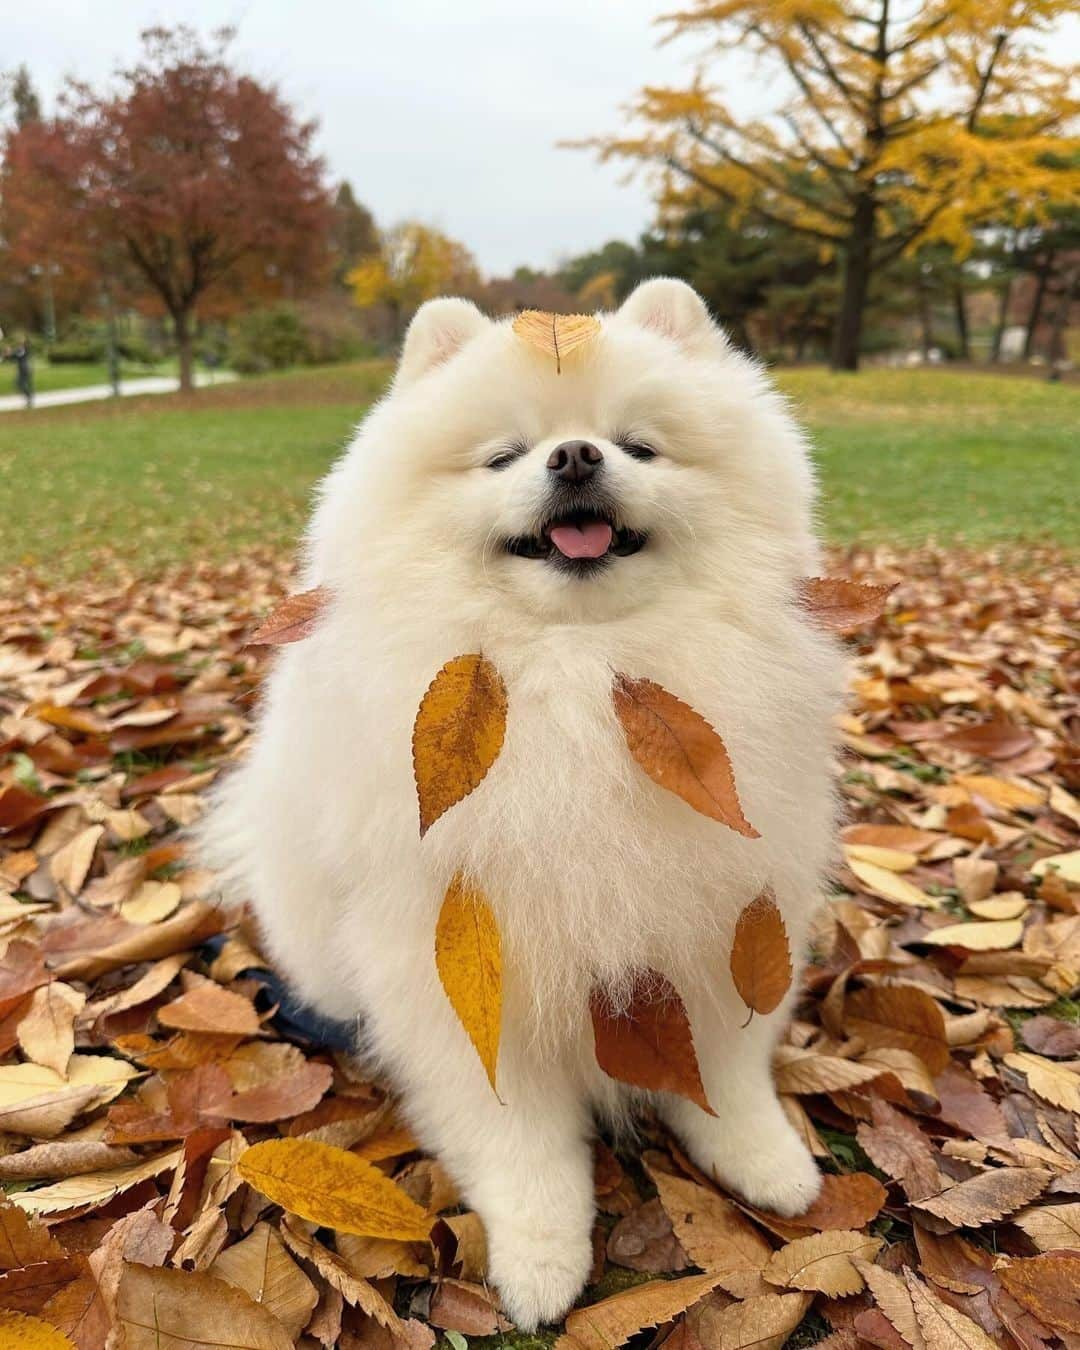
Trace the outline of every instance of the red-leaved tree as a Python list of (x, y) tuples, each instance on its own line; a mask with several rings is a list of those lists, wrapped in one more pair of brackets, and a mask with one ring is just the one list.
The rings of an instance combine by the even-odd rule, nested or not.
[(321, 162), (312, 151), (314, 123), (301, 124), (277, 91), (233, 70), (226, 59), (231, 33), (223, 29), (209, 45), (186, 26), (144, 32), (142, 57), (134, 67), (118, 72), (114, 88), (101, 92), (74, 81), (67, 90), (56, 134), (64, 140), (64, 154), (55, 161), (66, 166), (70, 212), (64, 226), (94, 240), (99, 258), (112, 254), (114, 266), (133, 272), (172, 317), (179, 356), (181, 389), (192, 389), (194, 316), (200, 302), (220, 311), (226, 301), (267, 289), (297, 290), (329, 269), (332, 213)]

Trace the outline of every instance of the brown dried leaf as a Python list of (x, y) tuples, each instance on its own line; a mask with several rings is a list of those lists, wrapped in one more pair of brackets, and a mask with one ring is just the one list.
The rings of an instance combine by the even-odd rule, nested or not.
[(811, 1296), (803, 1293), (766, 1293), (734, 1304), (720, 1311), (710, 1325), (719, 1338), (718, 1345), (723, 1350), (779, 1350), (802, 1321), (810, 1305)]
[(872, 1162), (882, 1171), (899, 1182), (910, 1201), (935, 1193), (941, 1188), (941, 1177), (932, 1146), (915, 1122), (884, 1102), (876, 1100), (872, 1104), (872, 1124), (860, 1123), (856, 1131), (857, 1140)]
[(293, 1341), (279, 1321), (241, 1289), (208, 1274), (125, 1264), (119, 1285), (116, 1312), (125, 1350), (205, 1350), (211, 1346), (220, 1346), (227, 1330), (229, 1350), (292, 1350)]
[(995, 1169), (956, 1183), (936, 1195), (913, 1201), (914, 1208), (936, 1216), (957, 1227), (975, 1228), (997, 1221), (1028, 1204), (1045, 1189), (1053, 1174), (1048, 1170), (1035, 1167)]
[(291, 595), (282, 600), (261, 623), (251, 636), (247, 645), (280, 645), (299, 641), (311, 635), (321, 614), (330, 601), (330, 592), (327, 587), (322, 586)]
[(1080, 1251), (1056, 1251), (1025, 1259), (1014, 1260), (1000, 1270), (1001, 1282), (1009, 1293), (1025, 1308), (1049, 1326), (1078, 1335), (1080, 1331)]
[(501, 750), (506, 729), (507, 701), (504, 683), (494, 666), (478, 654), (456, 657), (441, 668), (423, 696), (415, 719), (412, 742), (414, 772), (419, 804), (421, 837), (450, 808), (474, 790), (485, 777)]
[(257, 1033), (260, 1025), (259, 1016), (250, 1000), (207, 979), (199, 979), (189, 990), (157, 1011), (158, 1021), (164, 1026), (182, 1030), (220, 1035), (249, 1036)]
[(716, 1192), (687, 1179), (650, 1167), (649, 1174), (657, 1188), (659, 1199), (671, 1222), (672, 1228), (682, 1247), (696, 1266), (717, 1277), (716, 1283), (727, 1292), (741, 1299), (767, 1291), (761, 1274), (771, 1255), (769, 1243), (730, 1201)]
[(613, 1078), (650, 1091), (669, 1091), (688, 1098), (712, 1115), (702, 1082), (688, 1017), (681, 998), (667, 979), (654, 971), (644, 971), (636, 980), (626, 1012), (614, 1014), (603, 994), (595, 992), (590, 1003), (596, 1058), (602, 1070)]
[(682, 798), (697, 811), (724, 824), (748, 838), (760, 837), (742, 813), (730, 759), (721, 737), (697, 711), (652, 681), (618, 675), (613, 686), (613, 701), (631, 756), (654, 782)]
[(74, 1031), (75, 1019), (85, 1004), (86, 996), (66, 984), (55, 981), (35, 989), (27, 1011), (19, 1022), (18, 1033), (19, 1044), (28, 1059), (52, 1069), (58, 1075), (63, 1076), (70, 1058), (74, 1051)]
[(881, 1239), (864, 1233), (842, 1230), (833, 1230), (814, 1234), (792, 1241), (773, 1254), (764, 1270), (764, 1277), (769, 1283), (785, 1287), (822, 1292), (831, 1297), (840, 1297), (860, 1292), (864, 1286), (862, 1278), (852, 1261), (855, 1256), (870, 1262), (883, 1245)]
[(288, 1253), (277, 1231), (261, 1221), (246, 1238), (223, 1251), (209, 1268), (209, 1274), (241, 1289), (270, 1312), (283, 1326), (291, 1339), (295, 1340), (306, 1325), (318, 1300), (316, 1288)]
[(556, 1347), (564, 1344), (574, 1350), (614, 1350), (638, 1331), (668, 1322), (709, 1293), (720, 1282), (712, 1273), (669, 1281), (657, 1280), (624, 1291), (588, 1307), (575, 1309), (566, 1318), (566, 1335), (556, 1342)]
[(861, 989), (848, 996), (845, 1007), (845, 1024), (850, 1035), (860, 1036), (870, 1047), (891, 1046), (911, 1051), (923, 1061), (932, 1074), (941, 1073), (949, 1063), (950, 1052), (945, 1032), (944, 1017), (938, 1004), (926, 993), (909, 985), (883, 985)]
[(972, 1320), (940, 1298), (910, 1272), (906, 1270), (905, 1278), (920, 1331), (928, 1350), (996, 1350), (995, 1342)]
[(1049, 1251), (1063, 1248), (1080, 1249), (1080, 1202), (1058, 1205), (1050, 1205), (1023, 1210), (1013, 1216), (1012, 1222), (1024, 1230), (1040, 1251)]
[(730, 957), (730, 968), (733, 981), (740, 996), (750, 1010), (765, 1015), (775, 1011), (790, 987), (793, 975), (790, 950), (784, 921), (770, 891), (766, 890), (742, 910), (737, 921)]
[(841, 578), (810, 577), (802, 579), (798, 584), (799, 602), (818, 625), (829, 631), (841, 634), (852, 633), (876, 621), (883, 615), (887, 598), (895, 587), (891, 584), (879, 585), (868, 585)]

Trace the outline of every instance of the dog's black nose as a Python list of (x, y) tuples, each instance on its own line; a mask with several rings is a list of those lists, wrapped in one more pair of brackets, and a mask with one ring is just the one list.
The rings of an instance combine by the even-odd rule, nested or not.
[(561, 443), (552, 451), (547, 461), (547, 467), (553, 475), (571, 484), (583, 483), (592, 477), (603, 462), (603, 455), (600, 449), (590, 442), (583, 440), (573, 440)]

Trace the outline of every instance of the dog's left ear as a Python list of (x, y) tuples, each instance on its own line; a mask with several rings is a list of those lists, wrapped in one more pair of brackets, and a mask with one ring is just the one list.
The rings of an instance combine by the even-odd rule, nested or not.
[(717, 344), (726, 345), (722, 334), (713, 322), (703, 300), (693, 288), (681, 280), (666, 277), (648, 280), (638, 285), (619, 309), (618, 314), (641, 326), (655, 331), (690, 351), (702, 351)]
[(400, 385), (411, 383), (433, 367), (446, 361), (472, 338), (491, 325), (489, 321), (472, 302), (459, 298), (438, 298), (426, 302), (417, 311), (410, 323), (404, 341), (396, 382)]

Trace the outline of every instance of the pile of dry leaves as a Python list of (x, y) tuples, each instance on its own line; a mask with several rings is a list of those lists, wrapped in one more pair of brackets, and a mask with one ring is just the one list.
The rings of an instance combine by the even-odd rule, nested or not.
[[(486, 1283), (483, 1232), (437, 1163), (422, 1156), (378, 1085), (360, 1080), (345, 1054), (310, 1040), (276, 1008), (250, 924), (216, 905), (212, 878), (189, 863), (177, 833), (199, 816), (204, 790), (243, 742), (268, 650), (243, 646), (258, 620), (289, 586), (285, 568), (252, 560), (217, 571), (193, 569), (163, 580), (52, 593), (22, 578), (0, 600), (0, 1142), (0, 1344), (34, 1347), (360, 1347), (425, 1350), (443, 1329), (448, 1338), (511, 1334)], [(1068, 562), (1043, 553), (1024, 560), (882, 553), (837, 561), (852, 577), (897, 583), (884, 618), (860, 633), (838, 776), (850, 811), (835, 887), (817, 926), (815, 961), (775, 1072), (788, 1110), (828, 1173), (822, 1198), (796, 1221), (754, 1211), (716, 1189), (658, 1129), (647, 1127), (640, 1157), (597, 1148), (596, 1264), (586, 1307), (567, 1318), (562, 1350), (610, 1350), (630, 1339), (675, 1350), (733, 1350), (818, 1342), (837, 1347), (1080, 1346), (1080, 1002), (1080, 706)]]

